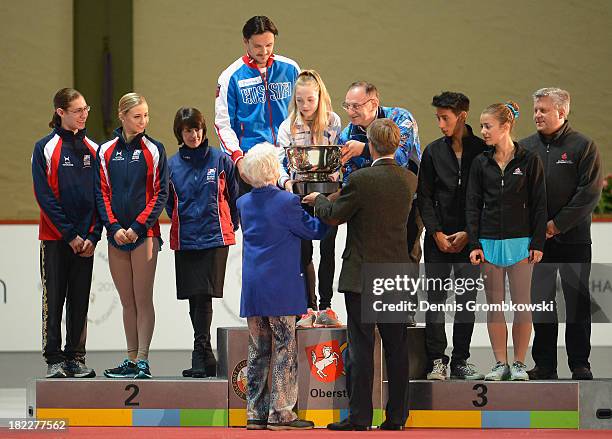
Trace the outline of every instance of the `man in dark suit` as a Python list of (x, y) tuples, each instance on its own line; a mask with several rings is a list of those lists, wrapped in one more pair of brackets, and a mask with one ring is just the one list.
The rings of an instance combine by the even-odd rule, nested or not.
[[(339, 291), (344, 293), (348, 318), (347, 327), (348, 348), (347, 371), (347, 385), (349, 393), (349, 415), (347, 419), (327, 425), (330, 430), (366, 430), (372, 425), (372, 400), (374, 332), (374, 323), (361, 323), (362, 263), (410, 263), (407, 244), (406, 226), (418, 180), (414, 173), (396, 163), (394, 155), (400, 141), (400, 129), (391, 119), (381, 118), (372, 122), (367, 131), (368, 143), (373, 162), (371, 167), (363, 168), (352, 173), (336, 201), (331, 202), (321, 194), (311, 193), (302, 201), (315, 207), (315, 216), (330, 224), (347, 223), (348, 228), (342, 268), (339, 281)], [(402, 429), (408, 416), (408, 361), (406, 324), (396, 323), (377, 323), (385, 351), (385, 356), (389, 379), (389, 397), (386, 409), (386, 419), (379, 428), (394, 430)]]

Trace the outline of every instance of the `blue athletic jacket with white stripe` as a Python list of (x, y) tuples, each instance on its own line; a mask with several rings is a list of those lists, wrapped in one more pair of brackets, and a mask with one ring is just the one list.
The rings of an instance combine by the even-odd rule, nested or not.
[(86, 136), (86, 130), (80, 130), (75, 134), (56, 125), (53, 131), (35, 144), (32, 157), (32, 174), (35, 197), (40, 207), (39, 240), (64, 240), (68, 243), (78, 236), (96, 243), (100, 238), (102, 226), (96, 211), (94, 184), (96, 165), (96, 151), (99, 146)]
[(98, 151), (98, 170), (96, 174), (96, 196), (98, 211), (107, 231), (109, 243), (121, 249), (132, 250), (132, 245), (118, 246), (114, 240), (114, 235), (118, 230), (131, 228), (139, 237), (137, 245), (146, 237), (160, 237), (160, 232), (158, 218), (167, 202), (168, 192), (168, 174), (166, 154), (163, 144), (143, 133), (136, 135), (129, 143), (124, 140), (121, 128), (117, 128), (112, 139), (101, 145)]
[(288, 58), (273, 54), (268, 61), (265, 73), (261, 72), (254, 61), (247, 54), (230, 65), (220, 76), (218, 81), (215, 104), (215, 129), (220, 141), (221, 148), (236, 162), (253, 146), (259, 143), (268, 142), (276, 145), (278, 128), (287, 116), (295, 82), (300, 70), (296, 62)]

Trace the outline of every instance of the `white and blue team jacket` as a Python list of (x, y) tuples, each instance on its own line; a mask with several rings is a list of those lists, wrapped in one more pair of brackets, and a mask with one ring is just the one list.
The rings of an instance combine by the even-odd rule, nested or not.
[(273, 54), (268, 61), (265, 74), (261, 72), (254, 61), (247, 55), (238, 59), (221, 74), (218, 80), (215, 105), (215, 129), (220, 141), (221, 148), (236, 162), (253, 146), (259, 143), (266, 142), (277, 144), (278, 127), (287, 116), (295, 82), (300, 70), (296, 62), (288, 58)]

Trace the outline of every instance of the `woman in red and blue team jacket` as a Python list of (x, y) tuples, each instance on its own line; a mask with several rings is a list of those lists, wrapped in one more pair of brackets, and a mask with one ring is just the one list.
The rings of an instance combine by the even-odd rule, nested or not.
[(166, 209), (171, 220), (170, 245), (175, 252), (175, 262), (177, 299), (189, 299), (189, 313), (194, 331), (194, 343), (191, 368), (183, 370), (183, 376), (196, 378), (216, 375), (216, 361), (211, 347), (210, 332), (212, 317), (212, 297), (222, 298), (225, 272), (229, 246), (235, 244), (234, 232), (239, 224), (236, 202), (238, 189), (233, 162), (223, 151), (207, 144), (205, 119), (198, 109), (184, 107), (177, 111), (174, 121), (174, 134), (180, 146), (179, 152), (168, 160), (170, 179), (170, 193)]
[[(95, 376), (95, 371), (85, 366), (87, 319), (93, 264), (93, 254), (101, 233), (101, 224), (97, 218), (94, 187), (95, 161), (97, 145), (86, 136), (85, 126), (90, 109), (81, 93), (71, 88), (63, 88), (56, 93), (53, 100), (55, 110), (49, 126), (54, 130), (37, 142), (32, 155), (32, 172), (35, 196), (40, 207), (40, 217), (39, 228), (43, 318), (42, 324), (43, 356), (47, 362), (47, 378), (63, 378), (68, 376), (80, 378)], [(61, 324), (64, 302), (66, 302), (66, 343), (63, 353), (61, 347)]]
[(136, 93), (129, 93), (120, 98), (118, 111), (122, 126), (114, 131), (114, 138), (103, 144), (98, 151), (98, 169), (96, 181), (96, 194), (98, 210), (107, 231), (109, 264), (114, 283), (119, 293), (123, 309), (123, 320), (127, 343), (127, 359), (117, 367), (105, 370), (105, 376), (113, 378), (152, 378), (147, 357), (154, 327), (153, 287), (158, 253), (162, 243), (158, 218), (167, 201), (168, 193), (168, 173), (165, 149), (162, 144), (144, 133), (149, 121), (148, 106), (143, 96)]

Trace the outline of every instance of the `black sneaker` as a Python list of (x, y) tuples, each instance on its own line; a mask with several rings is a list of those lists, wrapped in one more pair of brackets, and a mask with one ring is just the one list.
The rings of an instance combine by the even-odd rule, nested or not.
[(579, 367), (572, 369), (572, 379), (575, 380), (593, 380), (593, 375), (590, 368), (586, 367)]
[(95, 371), (91, 368), (87, 367), (84, 361), (80, 360), (66, 360), (64, 364), (64, 369), (68, 377), (81, 378), (92, 378), (96, 376)]
[(314, 424), (312, 421), (297, 419), (289, 422), (273, 423), (267, 423), (267, 429), (272, 430), (286, 430), (309, 429), (314, 429)]
[(485, 375), (479, 372), (473, 364), (465, 362), (451, 363), (451, 379), (470, 380), (483, 380), (485, 377)]
[(138, 360), (136, 365), (138, 371), (135, 377), (133, 378), (140, 379), (151, 379), (152, 375), (150, 371), (149, 364), (148, 360)]
[(46, 378), (66, 378), (67, 376), (66, 372), (64, 369), (64, 365), (63, 361), (58, 363), (49, 364), (48, 363), (47, 368)]
[(532, 369), (527, 371), (530, 380), (554, 380), (558, 379), (557, 371), (553, 369), (538, 367), (540, 366), (536, 366)]
[(126, 359), (121, 364), (114, 368), (105, 370), (104, 375), (109, 378), (134, 378), (138, 375), (139, 371), (136, 365), (132, 360)]

